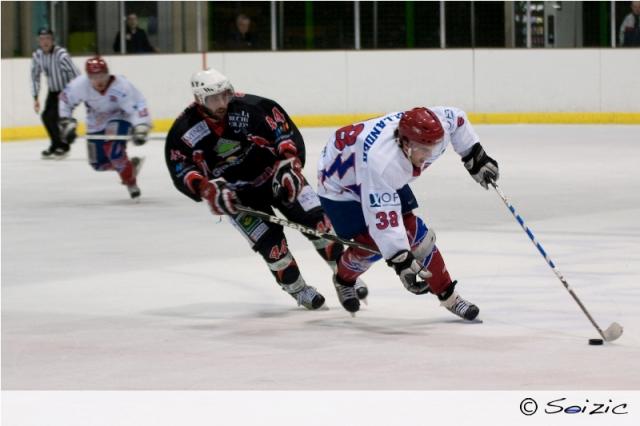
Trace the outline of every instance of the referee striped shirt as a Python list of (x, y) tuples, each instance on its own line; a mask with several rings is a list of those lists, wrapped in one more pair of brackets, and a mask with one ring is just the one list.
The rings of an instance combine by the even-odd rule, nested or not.
[(68, 82), (80, 74), (80, 72), (73, 62), (66, 49), (55, 45), (50, 53), (46, 53), (40, 48), (33, 52), (31, 67), (32, 93), (33, 98), (37, 99), (40, 88), (40, 76), (42, 72), (46, 75), (49, 91), (54, 92), (60, 92), (64, 89)]

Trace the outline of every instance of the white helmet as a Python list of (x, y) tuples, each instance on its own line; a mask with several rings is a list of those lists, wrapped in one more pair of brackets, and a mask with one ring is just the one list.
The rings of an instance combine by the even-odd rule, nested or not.
[(192, 91), (197, 100), (200, 104), (204, 104), (207, 96), (215, 95), (229, 90), (234, 93), (234, 89), (227, 77), (214, 69), (210, 68), (208, 69), (194, 73), (191, 78), (191, 85)]

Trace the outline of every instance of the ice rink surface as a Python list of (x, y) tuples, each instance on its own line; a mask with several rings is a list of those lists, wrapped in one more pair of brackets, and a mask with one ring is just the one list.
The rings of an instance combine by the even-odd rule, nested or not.
[[(452, 149), (412, 185), (421, 207), (418, 212), (437, 233), (437, 243), (461, 294), (479, 306), (482, 324), (462, 322), (444, 309), (432, 295), (414, 296), (405, 290), (391, 269), (380, 263), (363, 276), (370, 289), (369, 304), (353, 318), (339, 306), (328, 269), (305, 238), (287, 229), (291, 249), (307, 282), (326, 295), (328, 310), (306, 312), (276, 285), (266, 266), (228, 222), (212, 216), (204, 204), (191, 201), (173, 188), (163, 159), (163, 141), (151, 141), (143, 147), (130, 147), (130, 154), (147, 157), (138, 181), (143, 194), (140, 203), (132, 202), (114, 172), (95, 173), (87, 164), (85, 142), (78, 140), (65, 161), (43, 161), (38, 157), (47, 142), (2, 143), (2, 390), (467, 390), (640, 389), (640, 171), (640, 139), (638, 126), (516, 126), (476, 126), (486, 151), (500, 163), (501, 187), (602, 328), (616, 320), (626, 328), (620, 340), (595, 348), (586, 341), (599, 336), (492, 189), (487, 192), (473, 181)], [(303, 128), (309, 155), (304, 173), (315, 184), (315, 161), (331, 130), (326, 128)]]

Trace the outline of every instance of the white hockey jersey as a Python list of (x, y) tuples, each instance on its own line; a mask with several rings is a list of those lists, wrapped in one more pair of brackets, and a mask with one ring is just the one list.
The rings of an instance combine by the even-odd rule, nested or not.
[(82, 102), (86, 104), (87, 112), (86, 116), (87, 124), (87, 133), (96, 133), (104, 130), (108, 121), (117, 119), (126, 120), (134, 126), (138, 124), (146, 124), (151, 127), (151, 118), (149, 114), (144, 96), (127, 79), (120, 75), (115, 76), (106, 90), (102, 94), (93, 88), (87, 75), (81, 75), (72, 80), (65, 88), (59, 98), (59, 117), (71, 117), (75, 107)]
[[(321, 154), (318, 165), (318, 195), (334, 201), (356, 201), (361, 204), (365, 220), (370, 234), (378, 246), (384, 258), (388, 259), (401, 250), (409, 250), (410, 247), (402, 219), (400, 200), (397, 191), (417, 177), (420, 173), (402, 151), (394, 135), (404, 112), (394, 112), (387, 115), (338, 129), (328, 142)], [(443, 125), (445, 136), (441, 145), (434, 150), (432, 155), (425, 163), (423, 170), (443, 154), (450, 143), (460, 156), (465, 156), (479, 139), (468, 120), (464, 111), (451, 107), (430, 107)]]

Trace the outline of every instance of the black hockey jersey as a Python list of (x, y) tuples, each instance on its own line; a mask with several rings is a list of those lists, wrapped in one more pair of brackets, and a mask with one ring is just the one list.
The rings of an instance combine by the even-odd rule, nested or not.
[(201, 198), (190, 185), (191, 179), (196, 172), (209, 180), (223, 177), (231, 189), (238, 191), (258, 187), (271, 181), (277, 161), (292, 155), (298, 156), (304, 165), (305, 157), (305, 149), (302, 135), (283, 108), (272, 100), (253, 95), (236, 93), (229, 104), (225, 118), (220, 122), (214, 122), (198, 103), (191, 104), (174, 122), (167, 136), (165, 147), (165, 159), (174, 184), (182, 193), (199, 202)]

